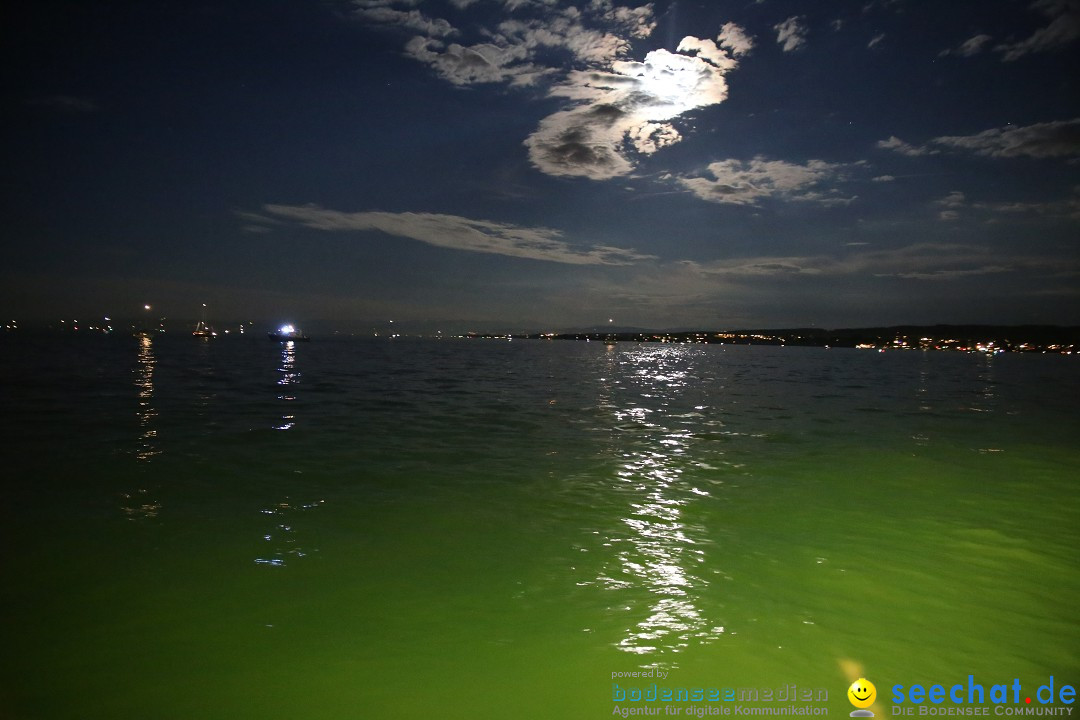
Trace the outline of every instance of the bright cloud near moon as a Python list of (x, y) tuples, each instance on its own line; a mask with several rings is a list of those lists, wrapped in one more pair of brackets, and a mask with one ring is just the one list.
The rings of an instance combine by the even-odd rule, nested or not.
[(650, 51), (642, 62), (615, 61), (608, 72), (572, 71), (564, 83), (552, 88), (550, 95), (570, 99), (575, 106), (548, 116), (525, 142), (533, 165), (546, 174), (584, 177), (599, 180), (630, 174), (635, 162), (626, 143), (638, 154), (649, 154), (681, 140), (681, 134), (669, 121), (691, 110), (724, 102), (728, 91), (724, 75), (738, 63), (711, 40), (686, 36), (674, 53), (661, 49)]

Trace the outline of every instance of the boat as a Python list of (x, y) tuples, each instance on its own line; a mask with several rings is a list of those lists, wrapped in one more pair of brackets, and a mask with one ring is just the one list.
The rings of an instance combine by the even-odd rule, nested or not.
[(310, 338), (290, 324), (286, 324), (274, 331), (269, 332), (268, 336), (271, 341), (283, 342), (298, 341), (310, 341)]
[(202, 315), (200, 320), (197, 324), (192, 334), (195, 337), (208, 339), (217, 336), (217, 333), (206, 322), (207, 307), (206, 303), (202, 303)]
[(217, 333), (203, 321), (200, 320), (192, 334), (194, 337), (207, 338), (217, 337)]

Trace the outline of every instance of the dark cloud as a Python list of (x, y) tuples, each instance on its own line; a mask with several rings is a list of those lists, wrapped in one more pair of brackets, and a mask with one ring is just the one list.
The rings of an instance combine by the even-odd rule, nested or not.
[(934, 138), (931, 142), (939, 146), (964, 150), (991, 157), (1014, 157), (1025, 156), (1035, 158), (1073, 157), (1080, 156), (1080, 119), (1042, 123), (1021, 127), (1009, 126), (987, 130), (971, 136), (945, 136)]
[(844, 197), (833, 187), (825, 187), (827, 183), (843, 179), (845, 171), (854, 166), (830, 163), (820, 160), (811, 160), (803, 164), (792, 163), (758, 156), (748, 161), (732, 159), (710, 163), (703, 175), (678, 177), (676, 181), (701, 199), (716, 202), (741, 205), (755, 205), (767, 198), (809, 202), (827, 206), (849, 204), (854, 198)]
[(32, 106), (49, 109), (65, 113), (91, 113), (99, 111), (101, 107), (94, 99), (84, 97), (65, 95), (53, 95), (42, 97), (33, 98), (26, 102)]
[(944, 149), (966, 151), (979, 155), (997, 158), (1025, 157), (1038, 158), (1064, 158), (1080, 156), (1080, 119), (1039, 123), (1027, 126), (1008, 126), (986, 130), (973, 135), (963, 136), (941, 136), (933, 139), (923, 146), (912, 145), (894, 136), (877, 143), (877, 147), (913, 157), (940, 153)]
[(962, 57), (970, 57), (979, 53), (988, 42), (992, 40), (992, 36), (985, 34), (978, 34), (961, 43), (957, 48), (943, 50), (938, 56), (954, 55)]
[(1080, 37), (1080, 0), (1035, 0), (1030, 7), (1049, 18), (1049, 24), (1021, 41), (999, 45), (995, 49), (1002, 53), (1002, 60), (1007, 62), (1014, 61), (1028, 54), (1056, 50), (1074, 42)]
[(777, 42), (781, 47), (784, 52), (792, 52), (804, 46), (806, 42), (806, 37), (808, 33), (808, 29), (803, 22), (803, 18), (796, 16), (792, 16), (774, 26), (774, 28), (777, 32)]
[[(606, 246), (576, 248), (564, 240), (562, 231), (544, 227), (529, 227), (452, 215), (428, 213), (346, 212), (312, 206), (267, 205), (263, 207), (268, 226), (279, 225), (283, 220), (321, 231), (377, 231), (393, 236), (407, 238), (439, 247), (470, 252), (485, 253), (574, 265), (623, 265), (654, 258), (631, 250)], [(249, 220), (259, 216), (245, 212), (244, 217)]]

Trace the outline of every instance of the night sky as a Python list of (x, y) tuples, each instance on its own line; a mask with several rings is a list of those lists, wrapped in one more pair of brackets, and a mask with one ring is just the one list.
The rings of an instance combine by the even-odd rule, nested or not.
[(7, 8), (2, 24), (4, 144), (0, 312), (22, 321), (137, 315), (145, 302), (171, 318), (197, 318), (205, 302), (212, 318), (363, 331), (394, 320), (417, 328), (548, 330), (598, 326), (666, 328), (831, 327), (913, 323), (1080, 323), (1080, 0), (925, 0), (658, 2), (642, 5), (586, 0), (576, 5), (535, 0), (306, 0), (86, 2), (43, 0)]

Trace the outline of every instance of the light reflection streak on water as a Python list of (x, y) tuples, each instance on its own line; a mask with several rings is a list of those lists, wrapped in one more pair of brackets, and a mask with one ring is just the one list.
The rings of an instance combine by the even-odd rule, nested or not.
[[(215, 394), (206, 384), (201, 382), (195, 390), (195, 403), (201, 416), (205, 416), (212, 407)], [(210, 335), (197, 338), (201, 341), (196, 344), (196, 351), (202, 368), (207, 369), (211, 368), (211, 350)]]
[(285, 500), (269, 508), (264, 508), (260, 512), (274, 519), (274, 527), (262, 535), (263, 541), (271, 544), (269, 553), (256, 557), (254, 563), (276, 567), (284, 567), (289, 558), (300, 559), (313, 552), (317, 552), (316, 548), (301, 546), (295, 522), (296, 513), (315, 509), (324, 504), (325, 500), (320, 500), (295, 506), (287, 497)]
[(994, 354), (985, 354), (978, 372), (978, 378), (982, 386), (978, 394), (978, 399), (971, 409), (976, 412), (982, 412), (989, 413), (994, 411), (995, 399)]
[(139, 336), (139, 345), (135, 378), (138, 402), (137, 416), (140, 429), (139, 444), (136, 456), (139, 461), (148, 461), (162, 452), (157, 446), (158, 433), (154, 423), (158, 414), (153, 402), (154, 390), (154, 373), (156, 365), (156, 359), (153, 352), (153, 338), (148, 335)]
[[(264, 542), (269, 544), (268, 551), (255, 558), (254, 563), (273, 567), (285, 567), (288, 560), (303, 558), (318, 549), (301, 545), (297, 527), (298, 514), (320, 507), (325, 501), (321, 499), (310, 503), (296, 504), (287, 497), (282, 501), (259, 512), (273, 519), (273, 527), (263, 533), (261, 537)], [(277, 430), (289, 430), (295, 427), (296, 417), (292, 407), (296, 399), (295, 388), (300, 382), (301, 374), (297, 366), (295, 341), (286, 341), (282, 346), (277, 383), (279, 390), (278, 399), (286, 404), (279, 424), (272, 426)]]
[[(611, 589), (646, 589), (652, 596), (646, 616), (629, 629), (617, 646), (623, 651), (641, 655), (682, 651), (693, 640), (714, 639), (725, 631), (707, 618), (699, 606), (698, 595), (707, 582), (693, 572), (692, 567), (704, 562), (700, 528), (689, 528), (683, 517), (692, 497), (708, 497), (708, 493), (691, 486), (682, 478), (692, 437), (669, 416), (671, 400), (685, 393), (693, 380), (688, 370), (700, 351), (679, 346), (639, 347), (606, 356), (606, 377), (624, 377), (627, 391), (621, 404), (615, 399), (616, 391), (608, 385), (602, 391), (601, 401), (611, 409), (616, 431), (627, 436), (629, 442), (616, 444), (622, 447), (617, 475), (619, 484), (632, 489), (637, 499), (629, 505), (622, 520), (624, 529), (609, 536), (606, 543), (617, 550), (617, 569), (613, 572), (604, 571), (598, 579), (602, 586)], [(642, 399), (651, 407), (641, 406)]]
[[(995, 413), (998, 403), (996, 388), (995, 369), (995, 353), (985, 353), (982, 358), (977, 378), (981, 384), (976, 401), (969, 410), (980, 413)], [(978, 448), (980, 454), (998, 453), (1003, 452), (1002, 448), (994, 447), (982, 447)]]
[[(141, 463), (148, 462), (162, 453), (159, 443), (156, 421), (158, 414), (154, 404), (154, 373), (157, 362), (153, 350), (153, 338), (148, 334), (140, 335), (134, 383), (137, 395), (137, 408), (136, 413), (140, 431), (135, 456), (137, 461)], [(123, 502), (120, 509), (130, 518), (155, 518), (161, 508), (161, 503), (148, 497), (148, 488), (138, 488), (132, 492), (122, 493)]]
[[(289, 404), (297, 398), (292, 393), (293, 386), (299, 384), (300, 378), (300, 373), (296, 367), (296, 342), (289, 340), (282, 345), (282, 361), (279, 370), (279, 377), (277, 383), (281, 388), (281, 393), (277, 398)], [(295, 415), (287, 409), (282, 415), (280, 424), (273, 427), (278, 430), (289, 430), (295, 426)]]

